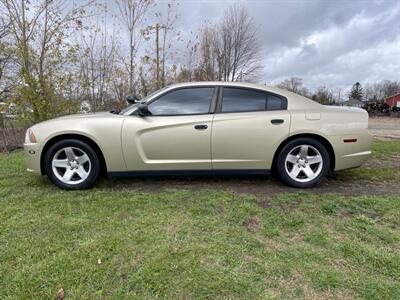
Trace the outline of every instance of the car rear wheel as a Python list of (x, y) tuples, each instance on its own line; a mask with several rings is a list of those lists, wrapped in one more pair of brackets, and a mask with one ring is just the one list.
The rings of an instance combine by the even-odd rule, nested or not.
[(281, 150), (278, 156), (276, 167), (277, 174), (283, 182), (290, 186), (303, 188), (312, 187), (318, 185), (328, 172), (330, 167), (330, 163), (329, 154), (324, 145), (320, 142), (311, 138), (298, 138), (286, 144)]
[(62, 140), (52, 145), (47, 152), (44, 159), (45, 169), (47, 175), (54, 184), (61, 188), (69, 190), (85, 189), (93, 186), (99, 175), (100, 171), (100, 162), (96, 153), (90, 145), (82, 141), (74, 139), (65, 139), (67, 140)]

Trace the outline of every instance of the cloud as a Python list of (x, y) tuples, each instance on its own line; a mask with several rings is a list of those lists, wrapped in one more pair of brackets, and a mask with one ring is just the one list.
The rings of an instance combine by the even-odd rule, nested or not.
[[(182, 34), (183, 41), (173, 44), (177, 52), (186, 51), (186, 41), (202, 26), (207, 23), (216, 23), (223, 15), (224, 9), (235, 2), (243, 3), (258, 26), (259, 38), (263, 51), (263, 59), (264, 70), (259, 80), (263, 83), (275, 84), (291, 76), (302, 77), (305, 85), (312, 89), (322, 86), (347, 89), (355, 82), (379, 81), (385, 79), (400, 80), (400, 0), (343, 1), (309, 0), (295, 1), (273, 0), (263, 1), (259, 0), (247, 1), (221, 0), (178, 0), (179, 4), (174, 12), (179, 16), (173, 27)], [(154, 11), (166, 9), (170, 1), (156, 0), (157, 6)], [(176, 63), (186, 63), (183, 55), (173, 57)]]
[[(264, 47), (265, 66), (265, 76), (268, 82), (274, 84), (290, 76), (295, 76), (303, 78), (306, 85), (313, 89), (323, 85), (331, 87), (347, 88), (357, 81), (364, 82), (372, 80), (390, 79), (394, 80), (399, 79), (400, 59), (400, 5), (393, 5), (372, 14), (371, 8), (353, 12), (352, 16), (347, 18), (335, 18), (330, 22), (326, 20), (320, 24), (315, 23), (312, 28), (304, 28), (304, 33), (299, 35), (295, 40), (287, 43)], [(332, 12), (331, 16), (337, 15)]]

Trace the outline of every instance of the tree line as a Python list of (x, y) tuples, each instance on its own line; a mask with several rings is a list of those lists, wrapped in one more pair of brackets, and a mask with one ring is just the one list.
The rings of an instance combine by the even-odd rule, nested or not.
[(347, 94), (343, 89), (339, 88), (332, 89), (325, 86), (321, 86), (317, 88), (312, 92), (308, 88), (303, 85), (303, 79), (296, 77), (291, 77), (278, 84), (277, 87), (299, 94), (325, 105), (333, 105), (348, 100), (357, 100), (367, 102), (381, 102), (387, 97), (400, 93), (400, 81), (384, 80), (378, 82), (370, 83), (368, 82), (362, 87), (361, 83), (357, 82), (353, 84), (351, 89)]
[(156, 90), (174, 82), (198, 80), (223, 80), (227, 81), (254, 80), (257, 72), (260, 68), (260, 51), (255, 23), (244, 7), (236, 4), (226, 9), (221, 20), (214, 24), (208, 22), (189, 36), (183, 37), (176, 27), (178, 3), (173, 0), (164, 7), (164, 3), (157, 3), (151, 0), (117, 0), (107, 5), (102, 2), (91, 0), (79, 5), (73, 4), (66, 0), (0, 0), (0, 99), (9, 101), (15, 104), (19, 115), (33, 122), (44, 120), (62, 114), (75, 112), (80, 109), (82, 103), (87, 103), (90, 111), (97, 111), (126, 105), (125, 99), (128, 94), (135, 94), (143, 97)]
[[(261, 47), (257, 31), (257, 25), (243, 5), (234, 4), (226, 8), (220, 20), (203, 24), (193, 32), (180, 32), (177, 24), (179, 2), (172, 0), (168, 3), (150, 0), (116, 0), (107, 3), (95, 0), (80, 1), (79, 5), (67, 0), (0, 0), (0, 100), (14, 104), (19, 117), (34, 123), (67, 113), (73, 113), (85, 108), (92, 112), (124, 107), (127, 94), (134, 94), (143, 97), (160, 88), (175, 82), (214, 80), (223, 81), (247, 81), (264, 82), (260, 76), (263, 67)], [(322, 86), (312, 93), (302, 83), (302, 79), (293, 77), (283, 81), (277, 86), (306, 96), (325, 104), (337, 102), (343, 97), (341, 90), (332, 90)], [(399, 82), (385, 82), (365, 86), (362, 96), (380, 98), (394, 91), (399, 91)]]

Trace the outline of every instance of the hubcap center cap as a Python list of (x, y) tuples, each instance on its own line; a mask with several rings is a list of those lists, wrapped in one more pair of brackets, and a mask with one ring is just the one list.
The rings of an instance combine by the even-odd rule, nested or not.
[(79, 167), (79, 163), (77, 161), (73, 160), (74, 161), (70, 161), (70, 165), (71, 169), (78, 168)]
[(300, 166), (305, 167), (306, 166), (306, 162), (305, 159), (301, 158), (298, 160), (299, 167)]

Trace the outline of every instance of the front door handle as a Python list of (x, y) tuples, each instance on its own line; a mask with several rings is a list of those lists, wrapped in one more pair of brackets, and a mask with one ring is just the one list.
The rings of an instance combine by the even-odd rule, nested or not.
[(276, 125), (284, 123), (284, 120), (282, 119), (272, 119), (271, 122), (272, 124)]
[(204, 130), (208, 128), (208, 125), (204, 124), (200, 125), (196, 125), (193, 127), (197, 130)]

